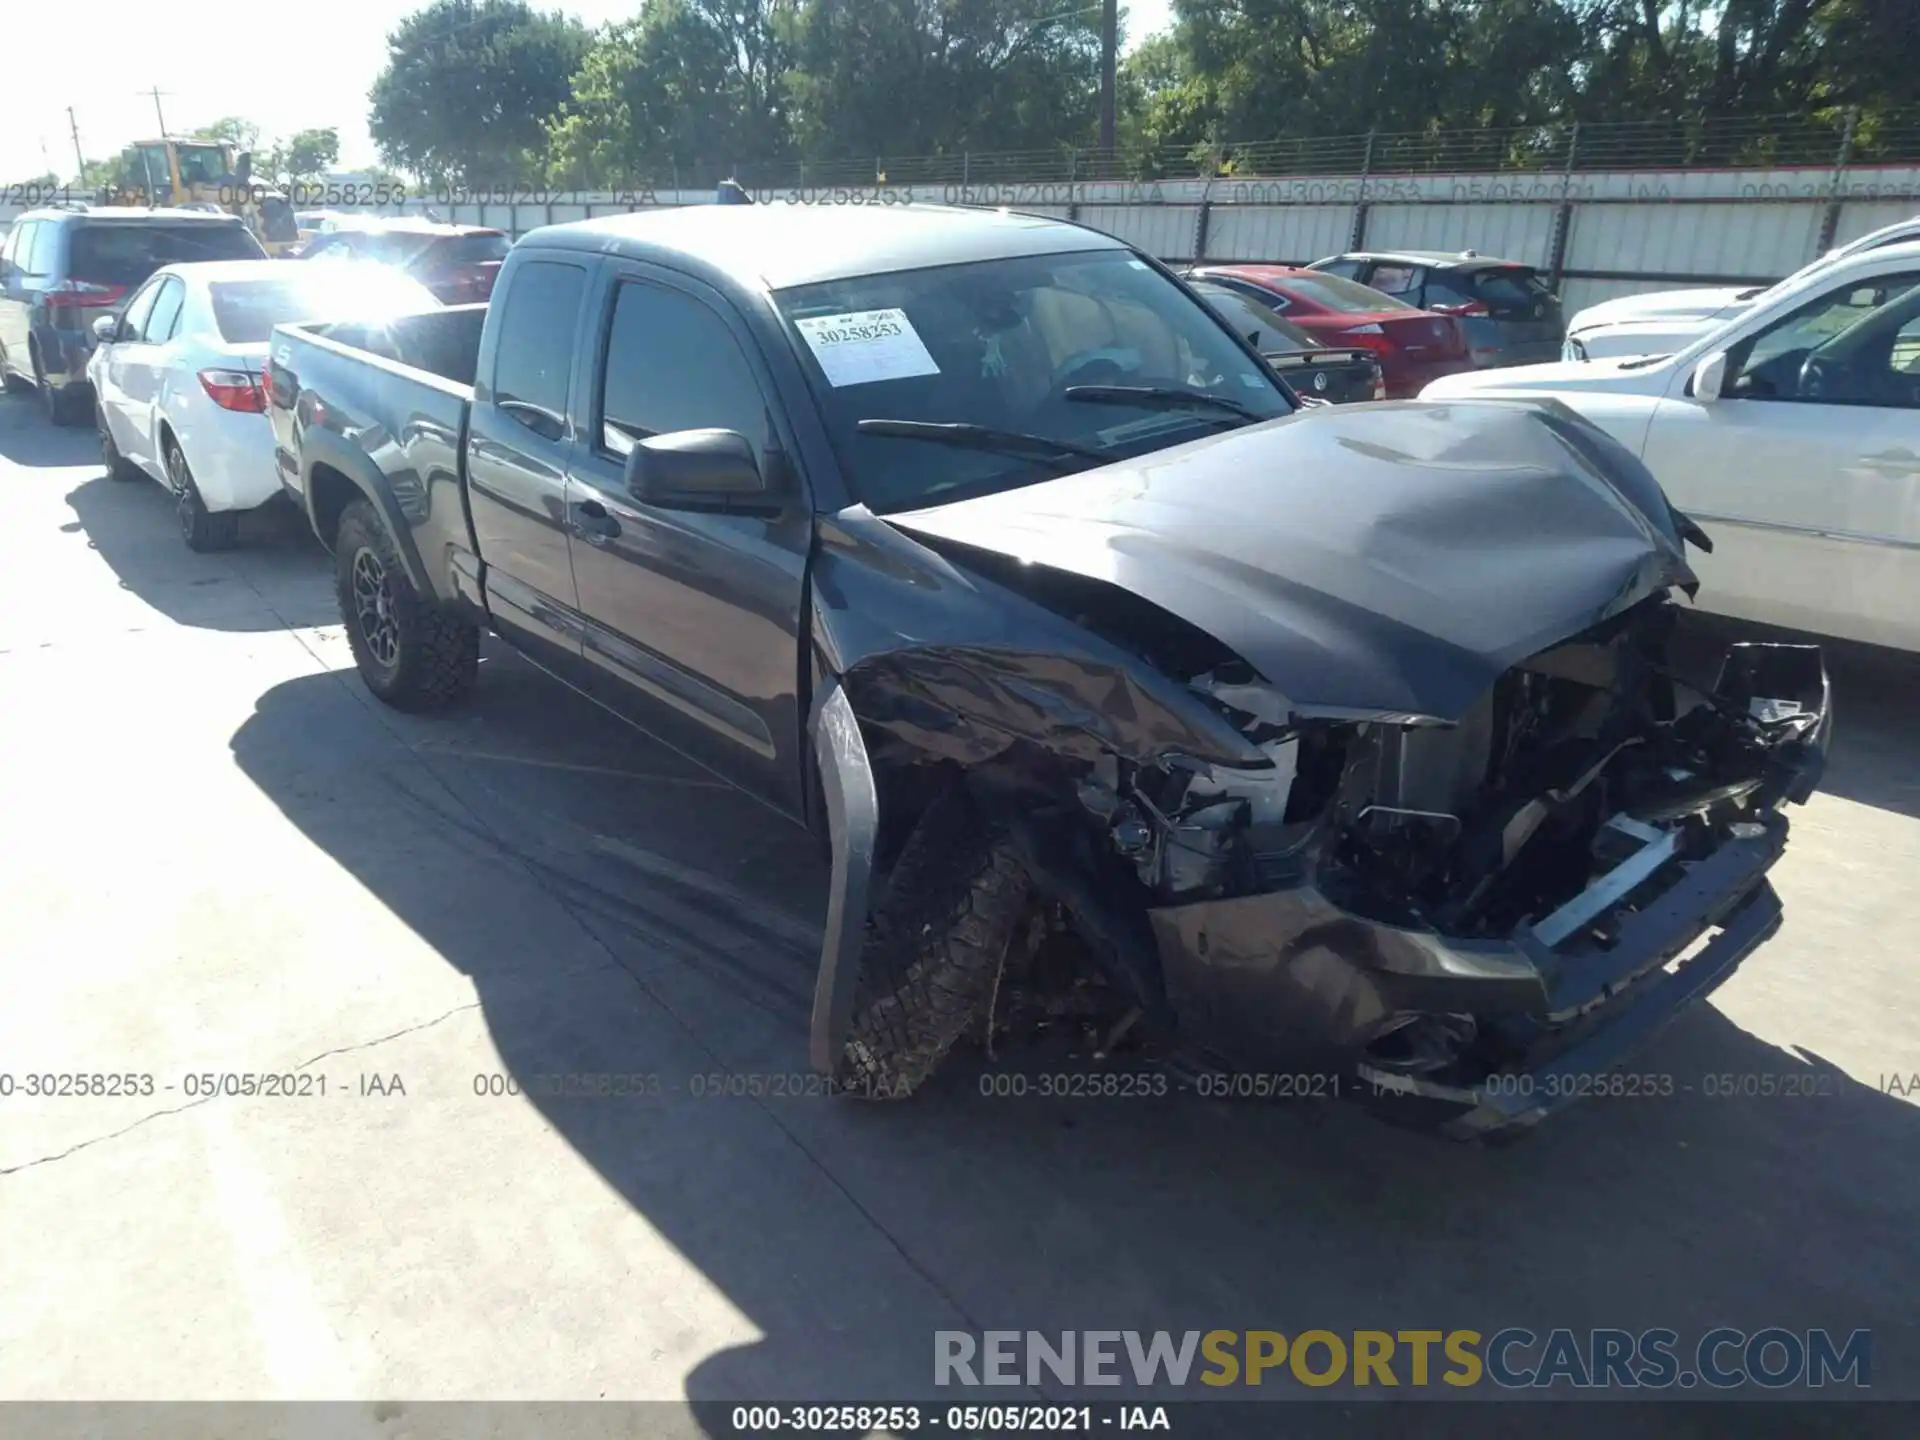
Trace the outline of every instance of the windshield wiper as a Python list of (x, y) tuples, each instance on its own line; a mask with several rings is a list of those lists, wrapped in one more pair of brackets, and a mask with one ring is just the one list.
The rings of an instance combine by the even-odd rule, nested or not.
[(1136, 406), (1151, 409), (1215, 409), (1233, 414), (1249, 421), (1257, 421), (1263, 418), (1248, 407), (1230, 398), (1168, 386), (1141, 387), (1106, 385), (1079, 385), (1066, 388), (1063, 397), (1070, 401)]
[(1086, 459), (1103, 465), (1111, 462), (1114, 456), (1094, 448), (1022, 432), (1006, 431), (968, 423), (939, 423), (899, 419), (873, 418), (857, 420), (855, 428), (859, 433), (895, 438), (917, 439), (948, 446), (1029, 457), (1072, 469), (1080, 467), (1067, 463)]
[(1617, 368), (1623, 371), (1645, 368), (1662, 362), (1670, 358), (1670, 353), (1654, 354), (1621, 362)]

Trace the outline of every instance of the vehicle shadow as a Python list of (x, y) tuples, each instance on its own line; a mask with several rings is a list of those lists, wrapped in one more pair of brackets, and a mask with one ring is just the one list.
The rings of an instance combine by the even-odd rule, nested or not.
[[(1509, 1151), (1470, 1150), (1395, 1129), (1323, 1100), (1244, 1104), (1196, 1097), (1040, 1099), (1041, 1077), (1084, 1064), (1056, 1054), (959, 1055), (911, 1102), (855, 1105), (805, 1093), (805, 1035), (825, 873), (806, 839), (511, 658), (494, 656), (470, 711), (437, 723), (378, 711), (351, 674), (298, 677), (267, 692), (231, 742), (235, 761), (288, 818), (473, 982), (500, 1057), (518, 1077), (650, 1072), (661, 1085), (644, 1103), (528, 1092), (556, 1134), (724, 1294), (764, 1338), (712, 1354), (685, 1376), (686, 1397), (702, 1406), (759, 1399), (1032, 1400), (1032, 1392), (934, 1390), (935, 1330), (1444, 1329), (1673, 1328), (1689, 1343), (1713, 1327), (1874, 1330), (1874, 1394), (1920, 1395), (1911, 1302), (1920, 1267), (1912, 1237), (1920, 1187), (1920, 1110), (1820, 1058), (1776, 1047), (1704, 1004), (1633, 1065), (1654, 1095), (1583, 1103)], [(1096, 1398), (1140, 1395), (1129, 1382)], [(1288, 1381), (1267, 1396), (1305, 1395)]]
[(189, 550), (175, 527), (172, 497), (157, 483), (148, 480), (114, 481), (102, 472), (74, 487), (66, 496), (77, 526), (94, 552), (114, 571), (121, 588), (179, 624), (219, 630), (256, 632), (337, 623), (331, 563), (293, 507), (276, 505), (243, 516), (238, 549), (203, 555)]

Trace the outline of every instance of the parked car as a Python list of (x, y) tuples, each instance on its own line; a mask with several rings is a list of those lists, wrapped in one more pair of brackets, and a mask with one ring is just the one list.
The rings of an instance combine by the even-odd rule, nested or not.
[(76, 207), (30, 211), (17, 220), (0, 251), (0, 377), (11, 392), (36, 388), (51, 420), (62, 425), (82, 423), (92, 408), (86, 373), (95, 319), (115, 312), (130, 293), (163, 265), (186, 261), (265, 258), (266, 251), (239, 217), (193, 210)]
[(446, 305), (486, 301), (512, 241), (499, 229), (400, 218), (343, 225), (311, 242), (301, 255), (304, 260), (322, 263), (360, 261), (389, 266), (421, 282)]
[(1314, 262), (1309, 269), (1357, 281), (1414, 306), (1460, 318), (1474, 367), (1489, 368), (1554, 361), (1560, 357), (1565, 329), (1560, 299), (1534, 266), (1515, 261), (1483, 257), (1469, 250), (1455, 253), (1426, 251), (1352, 252)]
[(1571, 360), (1672, 352), (1691, 343), (1703, 334), (1742, 315), (1780, 289), (1841, 260), (1887, 246), (1920, 241), (1920, 216), (1881, 228), (1828, 252), (1776, 285), (1656, 291), (1609, 300), (1578, 312), (1570, 323), (1561, 359)]
[(1261, 303), (1324, 344), (1362, 347), (1374, 353), (1382, 368), (1388, 398), (1411, 398), (1431, 379), (1472, 368), (1459, 318), (1423, 311), (1356, 282), (1295, 267), (1260, 265), (1205, 266), (1192, 267), (1186, 274), (1192, 280), (1216, 284)]
[(1342, 349), (1328, 348), (1269, 308), (1229, 288), (1209, 281), (1192, 281), (1192, 288), (1217, 314), (1247, 339), (1302, 398), (1323, 400), (1332, 403), (1361, 402), (1384, 399), (1386, 392), (1381, 364), (1372, 353), (1361, 347)]
[(1505, 396), (1555, 401), (1608, 430), (1666, 481), (1677, 501), (1713, 535), (1713, 552), (1699, 562), (1701, 608), (1737, 617), (1875, 644), (1920, 651), (1920, 243), (1873, 249), (1808, 274), (1668, 357), (1612, 358), (1450, 378), (1427, 388), (1428, 398)]
[(336, 270), (295, 266), (270, 259), (166, 266), (148, 279), (118, 315), (100, 316), (92, 324), (96, 345), (87, 368), (104, 460), (113, 479), (154, 478), (174, 493), (182, 538), (195, 551), (221, 550), (236, 544), (241, 514), (281, 498), (262, 383), (268, 338), (275, 323), (344, 314), (367, 318), (439, 310), (440, 303), (419, 283), (389, 272), (347, 276)]
[(997, 1000), (1063, 983), (1102, 1008), (1095, 1034), (1135, 1038), (1191, 1069), (1256, 1066), (1462, 1136), (1515, 1132), (1580, 1091), (1562, 1078), (1609, 1068), (1734, 967), (1780, 923), (1767, 873), (1786, 841), (1783, 803), (1811, 793), (1826, 745), (1825, 674), (1816, 648), (1735, 648), (1704, 705), (1660, 663), (1691, 527), (1626, 450), (1576, 416), (1511, 405), (1322, 406), (1302, 411), (1245, 342), (1163, 267), (1120, 241), (1061, 221), (971, 209), (702, 206), (545, 227), (514, 247), (493, 304), (398, 321), (376, 359), (361, 324), (277, 328), (268, 382), (281, 476), (334, 557), (342, 620), (363, 682), (392, 706), (433, 709), (470, 692), (483, 628), (829, 843), (833, 882), (812, 1012), (811, 1059), (843, 1094), (908, 1094), (964, 1034), (993, 1024)]

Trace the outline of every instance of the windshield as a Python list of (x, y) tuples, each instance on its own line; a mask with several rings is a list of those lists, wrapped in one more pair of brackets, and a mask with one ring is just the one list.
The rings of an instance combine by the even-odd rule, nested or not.
[[(875, 275), (776, 292), (856, 497), (879, 514), (1005, 489), (1058, 473), (1061, 464), (1003, 448), (973, 448), (859, 429), (862, 420), (952, 425), (1090, 450), (1117, 460), (1209, 434), (1228, 426), (1286, 415), (1294, 408), (1276, 382), (1185, 289), (1122, 250), (1015, 258)], [(1093, 387), (1148, 389), (1135, 403)]]
[(221, 337), (230, 344), (266, 342), (275, 325), (305, 321), (322, 321), (347, 317), (370, 321), (443, 308), (431, 292), (412, 280), (389, 274), (356, 275), (350, 281), (329, 270), (316, 275), (309, 271), (297, 277), (215, 282), (208, 286), (213, 316)]
[(131, 286), (140, 283), (163, 265), (195, 261), (265, 258), (265, 252), (242, 223), (223, 223), (130, 224), (122, 223), (81, 224), (73, 231), (69, 264), (74, 279)]
[(1368, 286), (1333, 275), (1316, 272), (1312, 274), (1290, 274), (1275, 280), (1276, 287), (1303, 300), (1345, 313), (1413, 312), (1416, 308)]

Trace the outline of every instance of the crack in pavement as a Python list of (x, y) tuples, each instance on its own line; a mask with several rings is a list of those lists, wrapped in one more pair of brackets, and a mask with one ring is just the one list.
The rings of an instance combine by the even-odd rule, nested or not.
[[(0, 1178), (62, 1160), (81, 1151), (121, 1137), (157, 1119), (182, 1113), (220, 1099), (231, 1097), (215, 1094), (191, 1099), (182, 1104), (151, 1112), (112, 1132), (77, 1142), (62, 1151), (0, 1169)], [(463, 1012), (479, 1008), (480, 1002), (476, 1000), (448, 1010), (438, 1016), (373, 1039), (326, 1050), (279, 1073), (301, 1073), (327, 1057), (373, 1048), (395, 1039), (427, 1030)]]

